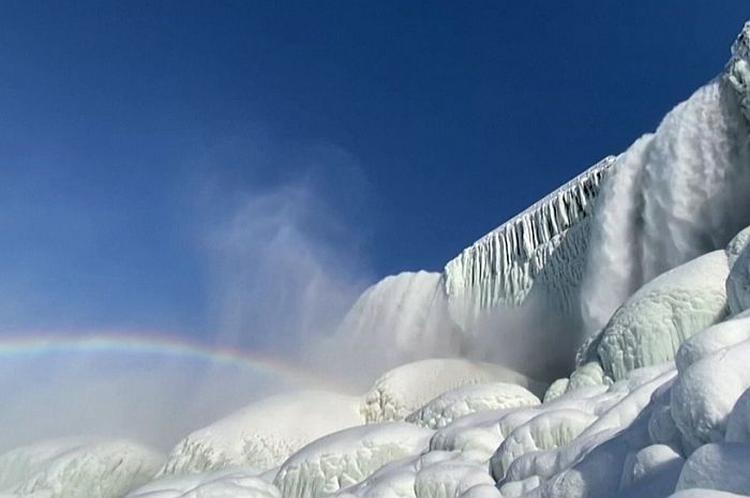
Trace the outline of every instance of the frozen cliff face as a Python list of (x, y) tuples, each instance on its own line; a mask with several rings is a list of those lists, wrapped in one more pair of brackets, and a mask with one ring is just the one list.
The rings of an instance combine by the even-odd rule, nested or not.
[(258, 401), (235, 413), (187, 436), (171, 452), (160, 475), (196, 473), (235, 466), (251, 467), (261, 471), (278, 466), (290, 455), (314, 439), (341, 429), (361, 424), (363, 420), (358, 410), (359, 398), (321, 391), (305, 391), (280, 395)]
[(697, 91), (685, 102), (674, 108), (664, 119), (654, 134), (644, 136), (618, 157), (602, 187), (592, 218), (590, 247), (583, 287), (583, 311), (590, 331), (599, 329), (614, 311), (635, 289), (664, 271), (712, 250), (722, 248), (738, 232), (750, 223), (750, 167), (750, 130), (747, 119), (748, 86), (747, 81), (747, 41), (749, 29), (746, 25), (735, 46), (733, 58), (725, 73)]
[(529, 208), (480, 239), (447, 264), (444, 273), (444, 283), (452, 318), (465, 329), (470, 329), (483, 312), (499, 305), (517, 305), (523, 302), (536, 279), (550, 261), (556, 261), (555, 269), (544, 278), (554, 289), (556, 297), (566, 304), (571, 302), (581, 277), (588, 240), (588, 226), (584, 222), (590, 213), (604, 175), (614, 162), (614, 158), (608, 157)]
[(748, 22), (732, 47), (732, 57), (727, 69), (727, 79), (739, 96), (742, 109), (746, 117), (750, 120), (750, 22)]
[(129, 491), (153, 478), (163, 461), (163, 456), (155, 451), (135, 443), (123, 440), (101, 441), (65, 439), (19, 448), (0, 455), (0, 496), (11, 498), (17, 497), (62, 498), (119, 498)]

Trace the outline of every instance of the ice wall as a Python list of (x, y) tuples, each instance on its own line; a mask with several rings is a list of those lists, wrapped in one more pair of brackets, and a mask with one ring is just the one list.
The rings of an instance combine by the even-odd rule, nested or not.
[(592, 217), (591, 239), (582, 289), (582, 310), (588, 332), (603, 326), (618, 306), (639, 287), (659, 274), (709, 251), (723, 247), (733, 235), (750, 223), (750, 129), (748, 125), (749, 79), (749, 51), (750, 23), (746, 25), (733, 48), (733, 56), (724, 73), (697, 91), (686, 101), (675, 107), (664, 119), (654, 134), (645, 135), (618, 157), (612, 168), (612, 172), (604, 183)]
[(551, 285), (559, 287), (559, 299), (568, 302), (580, 279), (588, 240), (588, 225), (584, 222), (590, 214), (603, 178), (616, 159), (609, 156), (465, 249), (445, 266), (444, 283), (452, 318), (463, 327), (471, 327), (483, 311), (499, 305), (517, 305), (523, 302), (537, 277), (557, 252), (565, 253), (563, 257), (557, 259), (555, 275), (547, 278)]

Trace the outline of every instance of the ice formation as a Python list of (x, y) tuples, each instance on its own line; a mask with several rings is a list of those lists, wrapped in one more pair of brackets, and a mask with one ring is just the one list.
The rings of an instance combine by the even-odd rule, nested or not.
[(128, 494), (125, 498), (280, 498), (280, 494), (277, 488), (257, 475), (255, 471), (244, 469), (231, 469), (187, 476), (162, 478), (143, 486)]
[(153, 478), (163, 462), (163, 456), (151, 449), (126, 440), (91, 440), (63, 439), (15, 449), (0, 455), (0, 495), (4, 498), (19, 498), (24, 497), (43, 498), (116, 498)]
[(470, 385), (443, 393), (407, 417), (405, 421), (433, 429), (442, 428), (459, 418), (472, 413), (496, 409), (532, 406), (540, 404), (539, 399), (526, 389), (518, 385), (503, 383), (487, 383)]
[(433, 431), (403, 422), (389, 422), (351, 428), (335, 433), (312, 442), (289, 458), (280, 468), (274, 480), (281, 492), (283, 498), (317, 498), (331, 494), (343, 488), (359, 483), (385, 464), (409, 456), (414, 456), (426, 449)]
[(450, 303), (451, 315), (458, 324), (468, 329), (484, 311), (500, 304), (520, 304), (529, 292), (535, 280), (550, 260), (559, 260), (554, 276), (547, 277), (547, 281), (555, 286), (556, 295), (563, 301), (570, 301), (582, 276), (581, 272), (588, 242), (588, 226), (584, 222), (590, 213), (604, 175), (614, 162), (614, 157), (607, 157), (551, 194), (480, 239), (447, 264), (444, 273), (445, 292)]
[(524, 376), (499, 365), (458, 359), (429, 359), (404, 365), (387, 372), (379, 378), (365, 396), (361, 410), (365, 420), (371, 422), (401, 420), (437, 396), (449, 390), (468, 385), (492, 382), (509, 382), (525, 387), (537, 394), (543, 392), (543, 385)]
[(621, 379), (628, 371), (641, 367), (659, 364), (673, 359), (678, 348), (688, 337), (717, 322), (727, 314), (726, 303), (725, 283), (728, 272), (727, 259), (723, 249), (705, 255), (660, 275), (642, 287), (617, 310), (604, 328), (598, 341), (597, 353), (605, 372), (614, 379)]
[(280, 395), (262, 400), (189, 435), (172, 450), (162, 471), (161, 475), (195, 473), (235, 466), (242, 466), (265, 470), (278, 466), (289, 456), (311, 441), (334, 431), (361, 424), (362, 420), (358, 410), (359, 398), (323, 391), (304, 391)]

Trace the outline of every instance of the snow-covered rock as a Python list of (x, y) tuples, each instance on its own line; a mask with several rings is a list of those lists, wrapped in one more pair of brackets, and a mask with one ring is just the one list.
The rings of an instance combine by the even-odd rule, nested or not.
[(187, 436), (172, 450), (160, 475), (196, 473), (239, 466), (265, 470), (278, 466), (293, 453), (308, 443), (329, 433), (363, 423), (359, 410), (359, 401), (356, 397), (321, 391), (304, 391), (279, 395), (258, 401), (235, 413)]
[(654, 365), (672, 360), (680, 345), (685, 339), (722, 319), (726, 314), (726, 295), (724, 283), (728, 273), (727, 258), (724, 251), (714, 251), (667, 272), (643, 286), (618, 309), (604, 329), (597, 350), (598, 355), (606, 373), (615, 379), (620, 379), (629, 371), (640, 367)]
[(539, 405), (540, 401), (536, 396), (526, 389), (518, 385), (498, 382), (499, 383), (477, 384), (466, 386), (443, 393), (412, 414), (406, 417), (406, 421), (433, 429), (443, 428), (460, 417), (476, 412)]
[(738, 314), (750, 308), (750, 247), (745, 247), (745, 249), (737, 256), (726, 281), (726, 289), (729, 308), (732, 314)]
[(359, 483), (385, 464), (410, 456), (415, 456), (427, 448), (433, 431), (403, 422), (389, 422), (391, 423), (373, 424), (348, 429), (328, 435), (309, 444), (290, 457), (281, 467), (273, 483), (279, 488), (284, 498), (316, 498), (334, 493), (340, 489)]
[(684, 371), (695, 362), (725, 348), (730, 347), (750, 339), (750, 313), (743, 313), (707, 328), (687, 339), (680, 347), (675, 357), (675, 362), (679, 371)]
[(498, 481), (503, 480), (511, 464), (519, 457), (527, 453), (556, 448), (563, 446), (574, 439), (596, 420), (595, 416), (572, 409), (553, 409), (544, 412), (513, 430), (504, 440), (490, 460), (490, 465), (493, 477)]
[[(485, 465), (466, 460), (455, 454), (448, 453), (449, 457), (441, 459), (433, 463), (423, 464), (421, 469), (417, 472), (414, 485), (414, 489), (416, 498), (456, 498), (475, 486), (484, 485), (494, 485), (494, 481), (489, 474)], [(426, 461), (423, 456), (422, 461)]]
[(277, 488), (263, 479), (257, 476), (255, 471), (244, 469), (230, 469), (214, 472), (176, 477), (172, 476), (158, 480), (141, 487), (129, 494), (124, 498), (280, 498), (280, 494)]
[(124, 440), (113, 440), (63, 439), (14, 449), (0, 456), (0, 496), (6, 497), (63, 498), (118, 498), (152, 478), (163, 462), (163, 455), (139, 444)]
[(463, 359), (428, 359), (400, 366), (387, 372), (379, 378), (365, 396), (361, 411), (367, 423), (399, 420), (403, 419), (442, 393), (468, 385), (495, 382), (513, 383), (527, 388), (535, 393), (543, 392), (544, 386), (516, 372), (495, 364), (476, 362)]
[(725, 249), (728, 260), (728, 264), (731, 269), (739, 256), (747, 246), (750, 241), (750, 225), (736, 234), (728, 244)]
[(715, 444), (705, 444), (693, 452), (685, 463), (676, 486), (677, 490), (696, 488), (711, 489), (730, 492), (745, 495), (750, 495), (750, 473), (748, 473), (748, 464), (750, 460), (750, 445), (738, 443), (727, 443)]
[(686, 450), (691, 451), (704, 444), (723, 441), (728, 418), (739, 398), (750, 386), (750, 340), (719, 351), (694, 363), (680, 373), (672, 388), (670, 409), (672, 416), (683, 437)]

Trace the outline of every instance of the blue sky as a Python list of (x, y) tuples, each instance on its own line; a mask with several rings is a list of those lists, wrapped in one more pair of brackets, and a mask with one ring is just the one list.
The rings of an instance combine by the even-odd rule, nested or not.
[[(179, 331), (200, 336), (219, 325), (227, 274), (278, 280), (286, 267), (257, 271), (252, 263), (285, 241), (310, 249), (317, 262), (304, 268), (335, 270), (334, 296), (386, 274), (417, 268), (437, 269), (467, 244), (605, 155), (621, 151), (639, 135), (654, 128), (664, 113), (723, 68), (731, 42), (750, 12), (746, 0), (633, 2), (591, 0), (572, 2), (189, 2), (1, 2), (0, 16), (0, 332), (118, 328)], [(248, 268), (224, 267), (227, 230), (239, 213), (250, 213), (253, 227), (251, 249), (235, 248), (244, 238), (232, 239), (230, 259), (246, 260)], [(269, 251), (262, 237), (291, 225), (295, 234), (272, 235), (277, 245)], [(287, 296), (286, 287), (264, 299)]]

